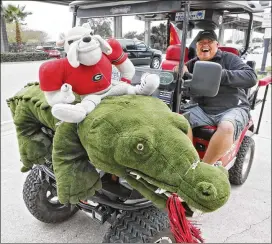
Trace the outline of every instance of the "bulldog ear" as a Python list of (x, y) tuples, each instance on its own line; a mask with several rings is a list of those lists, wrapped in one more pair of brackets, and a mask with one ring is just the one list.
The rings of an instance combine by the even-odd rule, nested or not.
[(69, 47), (69, 52), (68, 50), (67, 57), (68, 61), (72, 67), (77, 68), (80, 64), (78, 60), (78, 40), (77, 42), (73, 42)]
[(110, 55), (112, 53), (112, 49), (108, 42), (105, 40), (99, 35), (95, 35), (91, 37), (95, 38), (100, 44), (100, 47), (103, 53), (107, 54), (105, 55)]
[(63, 47), (65, 42), (65, 37), (66, 37), (64, 33), (60, 33), (59, 36), (58, 40), (56, 42), (56, 46), (59, 47)]

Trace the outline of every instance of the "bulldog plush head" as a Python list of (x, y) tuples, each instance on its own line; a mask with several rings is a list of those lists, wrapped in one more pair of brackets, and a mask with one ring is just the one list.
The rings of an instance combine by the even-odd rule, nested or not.
[(77, 68), (81, 64), (88, 66), (94, 65), (99, 62), (102, 56), (102, 52), (107, 55), (111, 54), (112, 50), (108, 42), (103, 39), (98, 35), (93, 35), (93, 30), (87, 25), (74, 27), (71, 30), (70, 29), (66, 35), (63, 33), (60, 34), (59, 39), (56, 43), (57, 46), (62, 47), (64, 46), (64, 49), (67, 54), (68, 61), (72, 67)]

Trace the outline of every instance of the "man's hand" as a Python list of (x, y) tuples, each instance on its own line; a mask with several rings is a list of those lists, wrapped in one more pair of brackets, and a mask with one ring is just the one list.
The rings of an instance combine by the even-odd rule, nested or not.
[[(185, 72), (189, 72), (187, 66), (185, 65), (184, 64), (182, 72), (182, 76), (183, 76)], [(174, 72), (178, 73), (179, 69), (179, 65), (178, 65), (174, 67), (173, 70)]]

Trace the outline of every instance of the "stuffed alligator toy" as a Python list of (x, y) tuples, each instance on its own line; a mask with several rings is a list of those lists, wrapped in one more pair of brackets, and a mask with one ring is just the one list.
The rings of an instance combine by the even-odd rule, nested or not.
[[(181, 115), (171, 112), (167, 105), (157, 98), (147, 96), (129, 95), (105, 98), (80, 124), (61, 123), (51, 115), (51, 107), (47, 104), (43, 93), (40, 88), (38, 83), (28, 85), (8, 101), (16, 127), (19, 149), (24, 172), (30, 170), (34, 164), (43, 164), (46, 158), (52, 158), (57, 184), (58, 198), (61, 203), (76, 203), (93, 195), (95, 191), (101, 189), (101, 181), (96, 169), (111, 173), (123, 178), (134, 188), (160, 208), (165, 208), (167, 199), (170, 194), (175, 193), (191, 207), (206, 212), (212, 212), (224, 205), (230, 196), (230, 186), (225, 168), (212, 166), (199, 161), (199, 156), (186, 134), (189, 125), (186, 119)], [(44, 127), (49, 128), (55, 132), (53, 140), (40, 129)]]

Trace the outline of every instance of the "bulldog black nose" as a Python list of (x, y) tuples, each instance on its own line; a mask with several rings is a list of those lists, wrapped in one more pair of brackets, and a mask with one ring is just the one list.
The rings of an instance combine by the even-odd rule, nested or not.
[(91, 41), (91, 37), (87, 36), (89, 37), (85, 37), (82, 39), (84, 40), (82, 41), (87, 43)]

